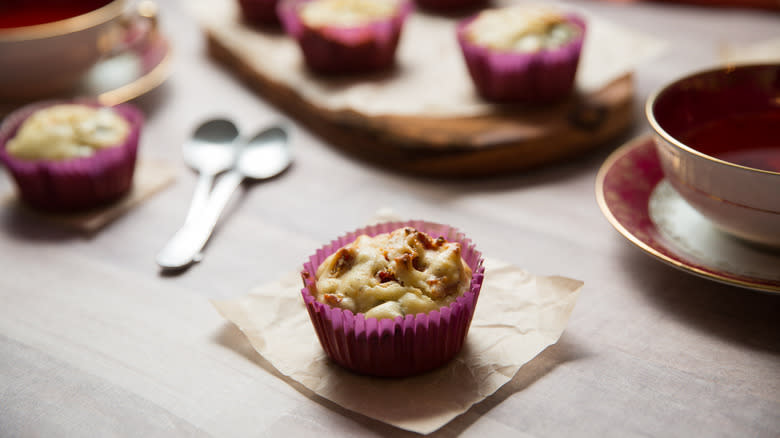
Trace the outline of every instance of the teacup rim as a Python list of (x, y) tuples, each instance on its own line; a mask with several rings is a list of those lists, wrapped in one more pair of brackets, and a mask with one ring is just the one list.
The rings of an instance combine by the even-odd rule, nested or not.
[(653, 113), (653, 105), (661, 94), (667, 90), (683, 81), (689, 80), (697, 76), (746, 68), (759, 68), (763, 67), (770, 68), (780, 68), (780, 63), (757, 63), (727, 64), (696, 71), (670, 81), (659, 87), (653, 92), (648, 97), (645, 104), (645, 115), (654, 132), (668, 143), (691, 154), (710, 161), (723, 165), (748, 171), (780, 176), (780, 172), (778, 172), (746, 166), (720, 159), (704, 153), (684, 144), (662, 128)]
[(110, 0), (104, 5), (98, 8), (85, 13), (64, 19), (40, 24), (0, 29), (0, 43), (9, 42), (18, 42), (36, 40), (55, 37), (81, 31), (107, 22), (120, 15), (123, 11), (126, 0)]

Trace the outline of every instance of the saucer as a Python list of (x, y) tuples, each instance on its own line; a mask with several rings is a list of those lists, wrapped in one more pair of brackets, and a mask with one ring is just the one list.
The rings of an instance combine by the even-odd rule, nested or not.
[(705, 278), (736, 286), (759, 291), (780, 293), (780, 253), (750, 245), (718, 230), (706, 219), (681, 198), (664, 177), (651, 135), (645, 135), (625, 144), (610, 155), (599, 170), (596, 181), (596, 195), (599, 206), (606, 218), (622, 235), (639, 248), (657, 259), (683, 271)]
[(136, 48), (99, 62), (90, 71), (77, 89), (74, 95), (85, 96), (94, 96), (104, 105), (115, 105), (138, 97), (150, 91), (158, 86), (167, 78), (171, 71), (171, 48), (168, 40), (157, 31), (146, 43)]
[[(50, 97), (64, 99), (76, 97), (89, 97), (97, 99), (100, 103), (110, 106), (125, 102), (145, 94), (158, 86), (167, 78), (171, 71), (171, 48), (168, 40), (158, 32), (154, 32), (146, 42), (126, 51), (100, 61), (87, 73), (82, 81), (70, 92), (64, 95)], [(0, 103), (0, 117), (11, 112), (15, 109), (29, 102), (16, 102), (12, 103)]]

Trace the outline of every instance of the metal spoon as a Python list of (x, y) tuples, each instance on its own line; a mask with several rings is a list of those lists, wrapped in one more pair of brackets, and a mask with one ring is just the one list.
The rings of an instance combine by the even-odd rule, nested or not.
[(220, 179), (214, 188), (202, 213), (196, 216), (179, 230), (157, 256), (156, 261), (163, 269), (181, 269), (196, 261), (200, 261), (199, 255), (209, 238), (223, 210), (234, 191), (245, 178), (267, 179), (277, 175), (289, 167), (292, 161), (292, 157), (288, 144), (288, 135), (285, 129), (280, 126), (274, 126), (261, 132), (254, 137), (243, 147), (233, 168)]
[(235, 161), (237, 149), (235, 144), (239, 131), (233, 122), (223, 119), (212, 119), (201, 124), (193, 134), (192, 138), (182, 146), (182, 153), (186, 164), (199, 172), (199, 176), (190, 206), (184, 223), (190, 221), (203, 209), (213, 185), (215, 176), (229, 169)]

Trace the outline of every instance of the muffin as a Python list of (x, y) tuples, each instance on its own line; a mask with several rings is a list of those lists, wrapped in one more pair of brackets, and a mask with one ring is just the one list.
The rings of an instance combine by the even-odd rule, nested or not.
[(411, 10), (411, 3), (407, 0), (283, 0), (278, 6), (278, 14), (286, 32), (297, 40), (301, 48), (305, 62), (310, 69), (320, 74), (341, 74), (374, 72), (389, 69), (394, 65), (396, 48), (400, 37), (404, 21)]
[(106, 107), (94, 102), (62, 102), (58, 101), (29, 105), (9, 114), (0, 127), (0, 160), (8, 169), (16, 183), (21, 199), (31, 206), (46, 211), (66, 212), (84, 210), (118, 199), (129, 191), (132, 182), (143, 115), (135, 108), (126, 104), (113, 107)]
[(411, 376), (439, 367), (454, 357), (462, 347), (469, 328), (481, 287), (484, 271), (481, 254), (463, 234), (449, 226), (420, 221), (385, 223), (357, 230), (333, 241), (316, 252), (304, 266), (302, 296), (321, 345), (330, 358), (344, 367), (361, 374), (389, 377)]
[(247, 22), (254, 25), (278, 25), (279, 21), (276, 10), (278, 4), (278, 0), (238, 0), (241, 12), (244, 19)]
[(559, 100), (568, 96), (572, 90), (584, 39), (586, 26), (582, 17), (550, 7), (520, 5), (503, 8), (486, 10), (459, 23), (457, 27), (457, 36), (468, 70), (478, 92), (486, 100), (501, 102), (520, 102), (543, 103)]

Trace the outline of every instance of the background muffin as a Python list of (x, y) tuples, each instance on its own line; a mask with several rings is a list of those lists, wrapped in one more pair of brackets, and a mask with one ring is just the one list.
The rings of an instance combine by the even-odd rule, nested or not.
[(21, 199), (35, 208), (51, 211), (76, 211), (93, 207), (115, 200), (128, 192), (132, 183), (143, 116), (137, 109), (127, 104), (111, 107), (106, 107), (94, 102), (69, 102), (53, 101), (26, 106), (10, 114), (0, 126), (0, 161), (7, 167), (16, 183)]
[[(420, 221), (385, 223), (357, 230), (333, 241), (316, 252), (304, 266), (302, 295), (322, 347), (335, 362), (358, 373), (380, 376), (407, 376), (427, 371), (442, 365), (454, 357), (461, 349), (469, 328), (481, 287), (484, 271), (481, 254), (463, 234), (450, 226)], [(329, 257), (357, 239), (361, 235), (374, 236), (410, 226), (435, 238), (440, 237), (460, 245), (460, 256), (471, 274), (467, 289), (457, 296), (447, 305), (427, 313), (417, 313), (377, 319), (327, 304), (317, 299), (317, 270)], [(329, 270), (333, 263), (325, 263)]]
[(469, 73), (480, 95), (487, 100), (503, 102), (549, 102), (567, 97), (572, 91), (586, 28), (584, 20), (579, 16), (550, 7), (521, 5), (484, 11), (459, 23), (457, 27), (457, 36)]
[(306, 63), (314, 71), (324, 74), (339, 74), (381, 71), (392, 67), (395, 61), (395, 54), (405, 18), (411, 10), (411, 3), (407, 0), (283, 0), (279, 5), (278, 14), (287, 33), (298, 40)]

